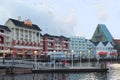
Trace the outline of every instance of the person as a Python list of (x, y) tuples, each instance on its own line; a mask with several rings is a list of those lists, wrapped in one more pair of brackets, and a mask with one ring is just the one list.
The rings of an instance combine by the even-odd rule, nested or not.
[(53, 68), (54, 65), (54, 60), (53, 60), (50, 62)]
[(105, 68), (104, 67), (104, 63), (102, 61), (101, 65), (101, 69)]
[(67, 65), (66, 64), (66, 60), (63, 60), (63, 66)]

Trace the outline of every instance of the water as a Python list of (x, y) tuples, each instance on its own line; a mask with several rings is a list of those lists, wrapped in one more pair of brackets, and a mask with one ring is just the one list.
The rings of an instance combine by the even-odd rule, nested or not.
[(106, 73), (66, 73), (68, 74), (60, 73), (45, 73), (41, 74), (28, 74), (14, 75), (2, 75), (0, 76), (0, 80), (107, 80), (107, 76)]

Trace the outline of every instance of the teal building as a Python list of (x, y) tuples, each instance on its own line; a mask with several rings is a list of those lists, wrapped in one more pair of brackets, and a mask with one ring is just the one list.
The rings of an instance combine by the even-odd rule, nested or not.
[(116, 44), (114, 43), (113, 38), (111, 34), (107, 28), (105, 24), (98, 24), (96, 29), (92, 37), (91, 41), (94, 42), (101, 42), (99, 41), (104, 42), (108, 42), (112, 43), (112, 45)]

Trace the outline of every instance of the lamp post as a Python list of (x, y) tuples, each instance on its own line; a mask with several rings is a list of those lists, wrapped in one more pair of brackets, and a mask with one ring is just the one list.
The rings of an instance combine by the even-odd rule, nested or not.
[(3, 65), (5, 62), (5, 58), (6, 54), (4, 52), (3, 54)]
[(65, 51), (65, 61), (67, 56), (67, 51)]
[(73, 67), (73, 51), (74, 53), (73, 49), (71, 52), (72, 52), (71, 54), (72, 56), (72, 67)]
[(80, 60), (80, 67), (81, 65), (81, 56), (82, 52), (81, 50), (79, 54)]
[(97, 58), (98, 68), (99, 66), (99, 62), (100, 56), (98, 55), (99, 51), (97, 53)]
[(90, 56), (90, 50), (88, 50), (89, 58), (89, 68), (90, 66), (90, 58), (91, 54)]
[(10, 54), (12, 54), (11, 59), (12, 57), (12, 66), (14, 63), (14, 54), (12, 49), (10, 49)]
[(37, 51), (34, 51), (35, 58), (34, 59), (35, 65), (34, 63), (35, 67), (34, 69), (37, 70)]
[(55, 53), (56, 51), (54, 49), (53, 53), (54, 51), (54, 57), (53, 55), (54, 59), (54, 70), (55, 68)]

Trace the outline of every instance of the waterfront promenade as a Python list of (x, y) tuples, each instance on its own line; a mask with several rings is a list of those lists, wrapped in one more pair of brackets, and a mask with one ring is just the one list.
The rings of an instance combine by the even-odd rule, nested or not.
[[(82, 65), (81, 67), (79, 60), (78, 61), (76, 64), (76, 60), (73, 61), (74, 63), (73, 67), (70, 60), (67, 61), (66, 65), (63, 65), (63, 63), (57, 62), (54, 64), (50, 62), (36, 62), (33, 60), (34, 61), (19, 60), (14, 60), (14, 62), (11, 60), (5, 60), (4, 64), (2, 60), (0, 60), (0, 68), (3, 69), (13, 68), (14, 70), (13, 72), (17, 70), (23, 69), (26, 70), (30, 70), (26, 73), (30, 72), (31, 74), (31, 72), (35, 73), (50, 72), (58, 72), (56, 73), (61, 72), (65, 72), (63, 73), (67, 72), (68, 73), (73, 72), (77, 73), (75, 72), (108, 72), (108, 68), (106, 66), (105, 68), (106, 64), (104, 67), (103, 66), (102, 68), (100, 63), (103, 61), (105, 62), (104, 60), (100, 60), (98, 65), (100, 66), (95, 65), (97, 66), (93, 66), (93, 63), (97, 64), (95, 63), (98, 61), (91, 60), (90, 65), (90, 67), (88, 62), (87, 65)], [(85, 63), (83, 59), (82, 61), (82, 64), (86, 63), (86, 61)]]

